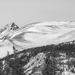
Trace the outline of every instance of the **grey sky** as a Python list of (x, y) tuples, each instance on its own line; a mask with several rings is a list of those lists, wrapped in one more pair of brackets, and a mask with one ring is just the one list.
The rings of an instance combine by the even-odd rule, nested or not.
[(75, 19), (75, 0), (0, 0), (0, 29), (5, 26), (5, 25), (9, 23), (14, 22), (19, 26), (21, 27), (22, 26), (29, 23), (43, 21), (58, 20), (70, 20), (74, 21)]

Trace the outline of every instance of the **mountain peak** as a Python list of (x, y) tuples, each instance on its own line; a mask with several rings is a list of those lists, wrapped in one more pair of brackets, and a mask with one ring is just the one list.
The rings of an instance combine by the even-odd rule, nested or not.
[(3, 40), (3, 37), (7, 36), (8, 34), (15, 30), (19, 28), (14, 22), (7, 24), (4, 28), (0, 29), (0, 40)]
[(0, 29), (0, 33), (2, 33), (6, 31), (15, 30), (19, 28), (14, 22), (7, 24), (4, 28)]
[(5, 28), (10, 30), (14, 30), (20, 28), (13, 22), (8, 24), (3, 28)]
[(18, 29), (19, 27), (13, 22), (11, 26), (11, 29), (14, 30)]

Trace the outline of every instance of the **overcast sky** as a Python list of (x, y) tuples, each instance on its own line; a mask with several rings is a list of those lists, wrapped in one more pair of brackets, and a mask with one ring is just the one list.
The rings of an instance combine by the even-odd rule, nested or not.
[(0, 29), (5, 26), (5, 25), (9, 23), (14, 22), (19, 26), (21, 27), (22, 26), (26, 24), (32, 23), (35, 22), (43, 21), (58, 20), (69, 20), (74, 21), (75, 19), (75, 0), (0, 0)]

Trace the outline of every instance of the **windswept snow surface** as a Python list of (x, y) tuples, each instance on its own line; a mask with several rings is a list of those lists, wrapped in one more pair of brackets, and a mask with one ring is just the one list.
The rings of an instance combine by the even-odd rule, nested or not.
[(20, 28), (12, 33), (8, 35), (8, 40), (16, 47), (18, 47), (24, 49), (35, 47), (40, 46), (54, 44), (58, 44), (58, 43), (70, 41), (75, 40), (75, 22), (69, 21), (47, 21), (45, 22), (41, 22), (29, 24), (24, 26), (25, 27)]
[[(7, 52), (8, 50), (11, 54), (13, 50), (12, 51), (12, 46), (14, 46), (19, 50), (21, 50), (29, 48), (41, 46), (53, 44), (56, 44), (69, 41), (75, 40), (75, 22), (73, 21), (48, 21), (44, 22), (40, 22), (28, 24), (20, 28), (14, 30), (14, 28), (12, 31), (11, 27), (12, 23), (7, 25), (10, 27), (4, 27), (8, 30), (5, 31), (5, 30), (2, 32), (0, 32), (0, 47), (1, 45), (0, 49), (2, 52), (2, 47), (3, 49), (6, 53), (6, 46), (7, 48)], [(15, 26), (14, 24), (13, 28)]]

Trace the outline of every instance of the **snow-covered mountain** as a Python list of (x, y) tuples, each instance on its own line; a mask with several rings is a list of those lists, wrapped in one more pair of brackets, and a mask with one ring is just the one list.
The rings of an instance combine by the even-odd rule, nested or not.
[[(51, 21), (49, 22), (42, 22), (34, 23), (23, 26), (25, 27), (18, 28), (14, 26), (16, 25), (12, 23), (5, 27), (0, 33), (0, 65), (0, 74), (3, 75), (22, 75), (33, 75), (37, 74), (42, 75), (75, 75), (75, 22), (67, 21)], [(19, 50), (22, 49), (22, 51)], [(17, 50), (18, 47), (18, 52)], [(14, 50), (14, 54), (13, 52)]]
[(70, 41), (75, 40), (75, 22), (69, 21), (47, 21), (45, 22), (40, 22), (29, 24), (26, 25), (18, 29), (13, 32), (10, 33), (7, 37), (8, 40), (17, 48), (17, 47), (23, 49), (24, 49), (40, 46), (54, 44), (58, 44), (58, 43)]
[(6, 39), (8, 34), (12, 34), (10, 33), (12, 32), (19, 28), (15, 23), (11, 23), (7, 24), (4, 28), (0, 29), (0, 58), (5, 57), (7, 55), (7, 51), (11, 52), (9, 53), (12, 54), (13, 52), (12, 46), (14, 46)]
[(28, 24), (20, 28), (14, 23), (7, 24), (4, 28), (0, 30), (0, 50), (1, 48), (6, 49), (7, 46), (8, 51), (12, 51), (8, 48), (14, 46), (17, 48), (15, 49), (21, 50), (29, 48), (41, 46), (53, 44), (56, 44), (69, 41), (75, 40), (75, 22), (73, 21), (48, 21), (44, 22), (39, 22)]
[(4, 28), (0, 29), (0, 39), (3, 35), (4, 36), (8, 35), (8, 33), (12, 33), (10, 32), (19, 28), (14, 22), (12, 23), (7, 24)]
[(10, 34), (14, 31), (19, 28), (14, 22), (12, 23), (7, 24), (4, 28), (0, 29), (0, 41), (5, 40), (8, 34)]

